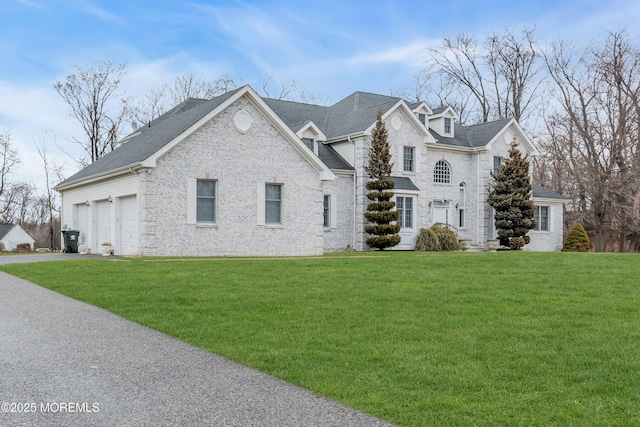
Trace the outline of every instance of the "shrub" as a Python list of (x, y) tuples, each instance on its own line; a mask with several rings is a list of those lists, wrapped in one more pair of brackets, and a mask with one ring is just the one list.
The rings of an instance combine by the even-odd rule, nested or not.
[(421, 229), (416, 242), (415, 250), (422, 251), (455, 251), (462, 250), (463, 248), (459, 241), (459, 238), (456, 232), (449, 228), (436, 223), (429, 229)]
[(19, 252), (31, 252), (31, 245), (28, 243), (19, 243), (16, 247), (16, 251)]
[(584, 228), (581, 224), (576, 224), (571, 230), (564, 244), (562, 251), (569, 252), (588, 252), (590, 247), (590, 243), (588, 235)]
[(441, 251), (452, 251), (463, 250), (462, 246), (459, 241), (459, 237), (455, 231), (447, 227), (443, 226), (439, 224), (435, 224), (431, 228), (433, 232), (438, 238), (439, 245)]
[(423, 228), (420, 231), (416, 241), (415, 250), (420, 251), (439, 251), (439, 246), (438, 238), (431, 229)]

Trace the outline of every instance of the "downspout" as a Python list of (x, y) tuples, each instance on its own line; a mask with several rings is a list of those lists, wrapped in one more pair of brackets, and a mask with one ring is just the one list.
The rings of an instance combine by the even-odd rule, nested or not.
[(352, 230), (352, 250), (356, 251), (356, 229), (357, 231), (356, 221), (357, 213), (356, 215), (357, 207), (357, 171), (355, 167), (355, 143), (351, 140), (351, 136), (348, 136), (348, 142), (352, 143), (353, 147), (353, 159), (352, 161), (354, 166), (353, 177), (353, 207)]
[(480, 178), (480, 158), (478, 149), (474, 149), (476, 155), (477, 171), (477, 175), (476, 179), (477, 183), (477, 189), (476, 212), (476, 244), (480, 246), (480, 211), (481, 207), (480, 196), (481, 191)]

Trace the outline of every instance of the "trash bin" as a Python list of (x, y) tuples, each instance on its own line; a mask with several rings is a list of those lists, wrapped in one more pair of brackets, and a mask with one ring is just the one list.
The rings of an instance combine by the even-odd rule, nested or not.
[(78, 240), (80, 232), (77, 230), (65, 230), (61, 232), (63, 233), (65, 249), (64, 250), (65, 253), (78, 253)]

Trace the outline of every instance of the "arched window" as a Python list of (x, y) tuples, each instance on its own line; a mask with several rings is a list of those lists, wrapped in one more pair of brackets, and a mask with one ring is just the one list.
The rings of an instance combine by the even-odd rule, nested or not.
[(451, 173), (449, 164), (445, 160), (441, 160), (436, 163), (434, 170), (434, 183), (451, 183)]

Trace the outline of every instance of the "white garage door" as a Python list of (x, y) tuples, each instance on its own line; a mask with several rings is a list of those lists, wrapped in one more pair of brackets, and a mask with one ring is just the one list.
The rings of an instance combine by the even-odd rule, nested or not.
[(137, 201), (136, 196), (129, 196), (120, 199), (120, 255), (134, 255), (138, 252), (137, 229)]
[(93, 250), (97, 253), (102, 253), (102, 244), (107, 242), (113, 244), (110, 240), (110, 204), (107, 200), (96, 202), (96, 217), (95, 226), (96, 238)]
[(87, 243), (88, 221), (88, 209), (85, 203), (75, 205), (75, 211), (76, 222), (74, 226), (80, 232), (79, 236), (78, 243)]

